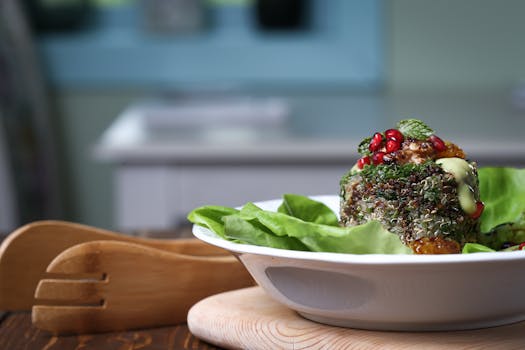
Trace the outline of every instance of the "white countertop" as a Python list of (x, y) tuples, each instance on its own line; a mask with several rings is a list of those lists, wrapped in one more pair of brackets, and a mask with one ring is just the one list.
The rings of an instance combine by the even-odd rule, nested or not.
[(360, 140), (376, 131), (382, 131), (395, 125), (397, 120), (412, 117), (423, 119), (444, 139), (452, 140), (465, 150), (469, 158), (485, 165), (525, 165), (525, 112), (514, 109), (504, 97), (489, 94), (436, 96), (432, 95), (386, 96), (361, 94), (350, 96), (346, 95), (298, 97), (294, 96), (278, 100), (285, 103), (287, 115), (283, 118), (273, 117), (266, 121), (249, 120), (245, 122), (207, 119), (205, 125), (179, 120), (152, 123), (148, 117), (153, 108), (160, 106), (169, 111), (171, 102), (140, 101), (122, 113), (100, 138), (94, 148), (95, 157), (100, 160), (117, 163), (188, 163), (192, 164), (207, 163), (288, 163), (292, 164), (304, 162), (329, 163), (351, 163), (358, 157), (356, 149)]

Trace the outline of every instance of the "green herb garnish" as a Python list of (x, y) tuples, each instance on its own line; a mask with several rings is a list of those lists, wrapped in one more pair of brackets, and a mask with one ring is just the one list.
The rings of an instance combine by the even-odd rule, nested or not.
[(412, 138), (419, 140), (425, 140), (429, 137), (434, 134), (433, 130), (421, 121), (416, 119), (406, 119), (398, 122), (397, 127), (398, 129), (405, 137)]
[(361, 141), (357, 148), (358, 152), (359, 153), (364, 156), (369, 156), (373, 153), (369, 150), (369, 146), (372, 139), (372, 137), (367, 137)]
[(433, 168), (441, 170), (433, 161), (428, 161), (421, 164), (410, 163), (398, 165), (399, 164), (394, 164), (386, 165), (382, 164), (375, 166), (368, 166), (364, 167), (360, 174), (362, 177), (374, 182), (385, 182), (392, 179), (400, 181), (407, 178), (415, 173), (422, 173), (427, 172), (427, 169)]

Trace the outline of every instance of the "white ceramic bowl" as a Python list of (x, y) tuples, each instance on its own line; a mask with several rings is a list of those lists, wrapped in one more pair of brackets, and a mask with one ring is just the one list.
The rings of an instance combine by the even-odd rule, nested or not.
[[(525, 320), (525, 251), (509, 252), (438, 255), (363, 255), (294, 251), (234, 243), (221, 239), (209, 230), (195, 225), (193, 231), (196, 237), (211, 244), (228, 250), (237, 255), (257, 282), (273, 298), (293, 309), (306, 318), (322, 323), (339, 326), (375, 330), (425, 331), (474, 329), (501, 325)], [(318, 196), (313, 198), (322, 201), (337, 213), (339, 201), (337, 196)], [(282, 200), (255, 203), (265, 210), (276, 210)]]

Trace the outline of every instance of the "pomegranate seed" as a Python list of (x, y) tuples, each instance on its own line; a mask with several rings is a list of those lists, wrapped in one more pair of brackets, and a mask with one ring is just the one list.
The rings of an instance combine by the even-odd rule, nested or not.
[(435, 135), (431, 135), (429, 138), (429, 140), (432, 144), (434, 149), (439, 152), (441, 152), (446, 150), (446, 146), (443, 140), (437, 136)]
[(385, 152), (377, 152), (373, 154), (372, 159), (374, 165), (384, 164), (384, 160)]
[(518, 247), (518, 250), (525, 250), (525, 242), (521, 243)]
[(370, 165), (371, 163), (370, 157), (368, 156), (366, 156), (361, 158), (357, 161), (357, 165), (359, 169), (364, 169), (362, 168), (366, 165)]
[(476, 204), (476, 211), (469, 216), (474, 219), (478, 219), (481, 215), (484, 209), (484, 205), (483, 202), (479, 201)]
[(387, 139), (388, 140), (395, 140), (401, 143), (403, 142), (404, 138), (403, 134), (398, 130), (396, 129), (389, 129), (385, 131), (385, 136)]
[(400, 142), (394, 139), (389, 139), (386, 143), (386, 150), (389, 154), (390, 153), (394, 152), (400, 149)]
[(373, 136), (369, 146), (369, 150), (372, 152), (374, 152), (378, 150), (381, 146), (381, 144), (383, 140), (383, 136), (378, 132), (376, 132)]

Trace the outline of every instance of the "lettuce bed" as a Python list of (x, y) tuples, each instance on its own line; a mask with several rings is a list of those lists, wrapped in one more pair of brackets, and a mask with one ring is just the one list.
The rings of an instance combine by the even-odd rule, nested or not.
[[(188, 219), (195, 224), (206, 227), (224, 239), (236, 242), (283, 249), (358, 254), (412, 254), (412, 250), (401, 242), (398, 236), (384, 229), (379, 222), (373, 221), (355, 227), (340, 227), (337, 215), (324, 204), (304, 196), (292, 194), (284, 194), (282, 203), (276, 212), (263, 210), (252, 203), (247, 203), (241, 210), (219, 206), (205, 206), (195, 209), (188, 215)], [(464, 246), (463, 253), (482, 252), (504, 250), (518, 250), (520, 243), (525, 242), (525, 169), (503, 168), (479, 168), (479, 174), (481, 199), (486, 207), (480, 219), (481, 232), (478, 236), (478, 243), (469, 243)]]

